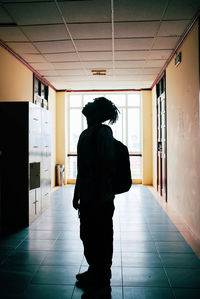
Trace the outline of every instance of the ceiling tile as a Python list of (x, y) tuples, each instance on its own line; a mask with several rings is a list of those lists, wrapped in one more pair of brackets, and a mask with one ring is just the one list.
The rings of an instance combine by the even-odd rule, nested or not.
[[(158, 73), (160, 70), (160, 68), (137, 68), (133, 69), (133, 68), (130, 69), (126, 68), (128, 69), (123, 69), (115, 68), (115, 74), (124, 75), (124, 76), (134, 74), (134, 75), (145, 74), (145, 75), (149, 74), (154, 75), (158, 74)], [(111, 69), (107, 69), (107, 73), (108, 75), (112, 75), (113, 74), (113, 70)]]
[(116, 51), (115, 54), (115, 59), (118, 60), (141, 60), (146, 59), (147, 56), (149, 52), (148, 50), (146, 51)]
[(69, 22), (110, 22), (111, 18), (111, 8), (110, 1), (106, 0), (94, 0), (92, 1), (74, 1), (58, 2), (64, 16), (68, 23)]
[(34, 69), (39, 71), (42, 70), (51, 70), (53, 69), (53, 65), (49, 63), (30, 63), (30, 64)]
[(89, 61), (106, 60), (112, 60), (112, 52), (80, 52), (79, 54), (82, 61)]
[(182, 34), (189, 22), (186, 20), (182, 21), (163, 21), (161, 24), (158, 34), (158, 36), (180, 36)]
[(38, 48), (40, 52), (45, 54), (46, 53), (53, 53), (68, 52), (72, 52), (74, 51), (74, 47), (71, 41), (72, 40), (67, 40), (69, 41), (60, 41), (42, 42), (35, 42), (34, 45)]
[(85, 66), (85, 68), (93, 69), (97, 69), (112, 68), (113, 64), (112, 61), (92, 61), (94, 62), (87, 61), (89, 62), (85, 62), (81, 63)]
[(50, 3), (40, 2), (41, 3), (34, 2), (31, 2), (27, 3), (16, 3), (6, 4), (5, 6), (8, 11), (12, 16), (18, 25), (24, 25), (43, 24), (62, 23), (62, 20), (54, 2)]
[(42, 76), (47, 76), (45, 77), (51, 76), (55, 76), (59, 75), (58, 71), (52, 70), (41, 70), (40, 73)]
[(173, 0), (169, 2), (169, 5), (167, 9), (163, 19), (165, 20), (169, 20), (186, 19), (192, 19), (197, 11), (200, 9), (200, 1), (198, 0), (180, 0)]
[(153, 50), (149, 53), (148, 58), (149, 59), (163, 59), (167, 60), (170, 55), (172, 52), (172, 50)]
[(45, 58), (41, 55), (37, 54), (21, 54), (22, 58), (29, 63), (37, 63), (42, 62), (46, 63), (46, 62)]
[(115, 67), (118, 68), (127, 68), (134, 67), (132, 68), (143, 67), (145, 63), (145, 61), (144, 60), (140, 61), (115, 61)]
[(70, 31), (73, 38), (74, 39), (87, 39), (91, 38), (95, 39), (96, 37), (101, 38), (111, 38), (111, 24), (107, 23), (93, 23), (89, 24), (69, 24), (68, 26)]
[[(71, 76), (75, 75), (79, 75), (83, 73), (83, 69), (70, 69), (68, 70), (57, 70), (58, 75), (63, 76), (67, 76), (71, 75)], [(90, 74), (89, 70), (88, 73), (89, 74)]]
[(57, 62), (53, 63), (52, 64), (56, 70), (69, 69), (82, 69), (82, 66), (80, 62), (67, 62), (57, 63), (59, 62), (55, 63)]
[(70, 38), (66, 30), (64, 25), (44, 25), (40, 26), (22, 26), (22, 28), (25, 33), (29, 38), (32, 41), (48, 41), (61, 40), (70, 39)]
[(9, 43), (9, 42), (6, 44), (16, 52), (20, 54), (23, 53), (34, 54), (39, 53), (35, 47), (30, 43)]
[(176, 36), (174, 37), (157, 37), (154, 44), (153, 49), (174, 49), (179, 39), (180, 38)]
[(6, 42), (7, 41), (28, 41), (28, 40), (24, 34), (23, 34), (19, 28), (10, 26), (11, 27), (0, 27), (0, 39), (1, 39)]
[(143, 50), (148, 49), (150, 48), (152, 44), (154, 39), (152, 38), (134, 38), (132, 39), (115, 39), (115, 50)]
[(112, 40), (110, 39), (104, 39), (96, 40), (98, 39), (93, 39), (91, 40), (75, 40), (76, 48), (77, 46), (78, 51), (97, 51), (108, 50), (112, 50)]
[(145, 0), (136, 1), (130, 0), (115, 0), (114, 3), (115, 21), (128, 21), (149, 20), (160, 20), (160, 16), (161, 17), (166, 5), (166, 0), (153, 0), (149, 1)]
[(159, 22), (127, 22), (123, 23), (115, 23), (115, 38), (128, 37), (154, 37), (157, 31), (159, 26)]
[(10, 18), (8, 14), (4, 11), (2, 7), (0, 7), (0, 23), (12, 23), (13, 22), (12, 18)]
[(65, 53), (49, 54), (44, 54), (44, 57), (50, 62), (58, 62), (75, 61), (79, 61), (79, 59), (76, 53), (76, 52), (72, 53)]
[(166, 61), (167, 60), (149, 60), (145, 62), (145, 67), (163, 67)]

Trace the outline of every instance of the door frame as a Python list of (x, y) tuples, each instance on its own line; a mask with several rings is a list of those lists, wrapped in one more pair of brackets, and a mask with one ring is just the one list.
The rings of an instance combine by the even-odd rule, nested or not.
[[(156, 85), (156, 117), (157, 139), (157, 151), (156, 149), (157, 155), (157, 190), (162, 197), (167, 203), (167, 111), (166, 90), (166, 74), (164, 71), (164, 74)], [(158, 115), (161, 119), (162, 115), (162, 103), (160, 103), (164, 100), (165, 102), (165, 125), (164, 123), (165, 131), (165, 140), (164, 145), (163, 147), (163, 142), (162, 135), (160, 141), (159, 138), (160, 137), (159, 132), (162, 130), (161, 125), (161, 120), (158, 120)], [(164, 153), (162, 150), (164, 147)], [(163, 121), (162, 119), (162, 123), (163, 125)], [(160, 111), (157, 110), (160, 109)], [(161, 147), (161, 152), (160, 150)]]

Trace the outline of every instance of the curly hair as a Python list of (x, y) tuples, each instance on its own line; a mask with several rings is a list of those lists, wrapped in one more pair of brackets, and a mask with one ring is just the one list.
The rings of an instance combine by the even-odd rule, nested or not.
[(94, 99), (94, 103), (97, 113), (99, 120), (102, 122), (109, 120), (109, 124), (113, 124), (117, 121), (118, 117), (118, 115), (120, 112), (113, 102), (104, 97), (99, 97)]

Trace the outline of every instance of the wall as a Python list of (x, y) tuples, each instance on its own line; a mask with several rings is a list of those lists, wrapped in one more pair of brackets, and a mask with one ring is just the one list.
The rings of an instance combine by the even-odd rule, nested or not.
[(52, 129), (51, 142), (51, 152), (52, 150), (51, 159), (51, 186), (54, 187), (55, 185), (55, 174), (56, 156), (56, 93), (53, 89), (49, 87), (49, 99), (48, 97), (49, 105), (49, 109), (51, 112), (51, 125)]
[[(199, 181), (200, 167), (200, 131), (199, 108), (199, 69), (198, 36), (198, 27), (196, 23), (193, 29), (184, 42), (180, 50), (182, 53), (182, 63), (177, 67), (174, 66), (174, 57), (166, 70), (166, 90), (167, 112), (167, 155), (168, 159), (167, 163), (168, 197), (168, 205), (177, 211), (196, 236), (200, 238), (200, 185)], [(154, 167), (156, 162), (154, 155)]]
[(28, 68), (15, 58), (15, 57), (2, 47), (0, 45), (0, 67), (1, 65), (0, 72), (0, 101), (32, 101), (33, 95), (33, 74)]
[[(65, 126), (66, 118), (66, 93), (64, 92), (57, 92), (56, 97), (56, 163), (63, 164), (65, 165), (65, 169), (66, 169), (66, 164), (65, 164), (66, 156), (65, 158), (66, 150), (66, 124)], [(66, 176), (66, 170), (65, 172), (65, 178)]]
[(156, 104), (157, 100), (156, 95), (156, 86), (154, 86), (154, 88), (152, 90), (152, 157), (153, 163), (152, 167), (153, 175), (153, 186), (156, 190), (157, 188), (157, 108)]
[(142, 102), (142, 133), (143, 153), (143, 176), (142, 183), (145, 185), (152, 185), (152, 94), (151, 90), (147, 90), (149, 91), (143, 91), (141, 92)]
[[(28, 101), (33, 102), (33, 73), (24, 65), (11, 54), (6, 50), (0, 46), (0, 67), (1, 65), (0, 74), (0, 101)], [(55, 91), (51, 88), (49, 88), (49, 108), (51, 112), (52, 126), (52, 143), (51, 141), (52, 149), (51, 167), (52, 179), (52, 187), (55, 186), (55, 178), (56, 144), (56, 119), (55, 121), (56, 113), (55, 115), (56, 109), (56, 95)]]

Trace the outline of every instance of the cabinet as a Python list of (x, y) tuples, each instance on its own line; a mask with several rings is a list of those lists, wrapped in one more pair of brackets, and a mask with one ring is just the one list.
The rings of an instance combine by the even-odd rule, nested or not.
[(1, 174), (1, 220), (3, 226), (26, 227), (32, 222), (46, 209), (50, 202), (51, 184), (51, 117), (49, 111), (29, 102), (0, 102), (0, 149), (3, 159), (0, 160)]

